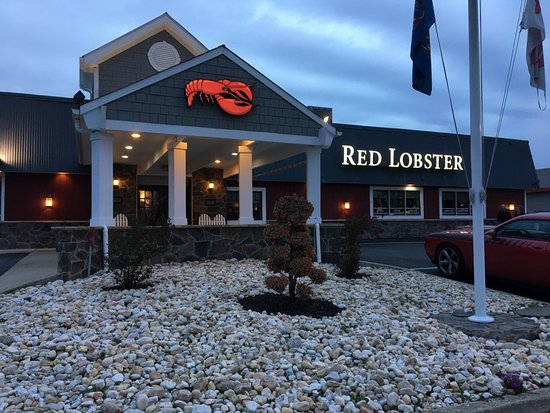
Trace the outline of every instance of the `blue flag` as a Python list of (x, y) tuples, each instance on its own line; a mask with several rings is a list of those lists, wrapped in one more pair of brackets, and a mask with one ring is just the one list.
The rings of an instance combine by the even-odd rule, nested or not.
[(410, 55), (413, 62), (413, 71), (412, 76), (413, 84), (413, 88), (430, 96), (432, 89), (431, 59), (430, 38), (429, 31), (431, 26), (435, 23), (435, 18), (432, 0), (415, 0), (414, 16), (411, 49)]

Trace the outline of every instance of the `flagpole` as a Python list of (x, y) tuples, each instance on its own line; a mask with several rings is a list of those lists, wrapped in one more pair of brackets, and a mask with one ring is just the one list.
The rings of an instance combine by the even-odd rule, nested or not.
[(482, 161), (483, 113), (481, 82), (479, 30), (478, 0), (469, 0), (469, 57), (470, 87), (470, 111), (471, 155), (471, 177), (470, 200), (472, 208), (473, 253), (474, 275), (475, 314), (469, 317), (469, 321), (480, 323), (489, 323), (495, 320), (486, 314), (485, 258), (484, 229), (485, 194), (482, 183)]

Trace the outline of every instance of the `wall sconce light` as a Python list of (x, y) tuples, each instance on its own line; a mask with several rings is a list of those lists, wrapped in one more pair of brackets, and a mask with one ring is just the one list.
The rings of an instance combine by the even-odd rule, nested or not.
[(211, 192), (213, 190), (215, 186), (214, 182), (210, 181), (208, 184), (208, 188)]
[(118, 179), (113, 179), (113, 186), (115, 187), (119, 187), (120, 183), (120, 180)]
[(351, 205), (350, 201), (344, 201), (343, 205), (344, 209), (345, 210), (349, 210), (351, 209)]
[(515, 209), (515, 204), (511, 203), (508, 205), (508, 209), (511, 211), (514, 211)]
[(45, 197), (45, 207), (53, 207), (53, 200), (52, 196), (49, 195)]

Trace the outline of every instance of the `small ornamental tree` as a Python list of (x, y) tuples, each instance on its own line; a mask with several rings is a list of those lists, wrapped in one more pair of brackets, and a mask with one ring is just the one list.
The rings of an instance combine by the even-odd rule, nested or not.
[[(312, 293), (311, 284), (322, 284), (326, 278), (326, 274), (323, 270), (313, 266), (314, 251), (311, 243), (310, 234), (306, 222), (313, 210), (312, 204), (303, 198), (294, 195), (281, 197), (276, 203), (274, 209), (274, 215), (276, 222), (268, 225), (264, 231), (264, 237), (269, 243), (267, 266), (269, 270), (280, 274), (266, 277), (265, 282), (267, 287), (282, 294), (288, 286), (290, 300), (301, 299), (309, 299)], [(298, 278), (308, 279), (309, 283), (298, 282)]]

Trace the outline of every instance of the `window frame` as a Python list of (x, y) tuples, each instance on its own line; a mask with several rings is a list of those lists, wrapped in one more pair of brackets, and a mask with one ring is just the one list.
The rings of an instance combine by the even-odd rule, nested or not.
[[(266, 224), (267, 222), (266, 214), (267, 210), (266, 203), (266, 187), (253, 187), (252, 192), (262, 192), (262, 214), (263, 220), (254, 220), (254, 224)], [(227, 187), (226, 192), (234, 191), (236, 192), (240, 191), (238, 187)], [(227, 224), (235, 225), (239, 225), (239, 220), (227, 220)]]
[[(443, 192), (462, 192), (467, 194), (469, 199), (469, 190), (462, 188), (439, 188), (438, 202), (439, 204), (439, 219), (462, 220), (472, 220), (472, 205), (470, 202), (470, 215), (443, 215)], [(485, 218), (485, 211), (484, 216)]]
[[(372, 186), (369, 188), (370, 200), (370, 217), (376, 217), (376, 219), (387, 220), (424, 220), (424, 197), (423, 188), (421, 187), (395, 186)], [(373, 193), (378, 190), (385, 191), (393, 191), (414, 192), (419, 192), (420, 198), (420, 215), (374, 215), (374, 200)], [(405, 196), (405, 206), (406, 204), (406, 194)], [(388, 204), (388, 208), (390, 207)]]

